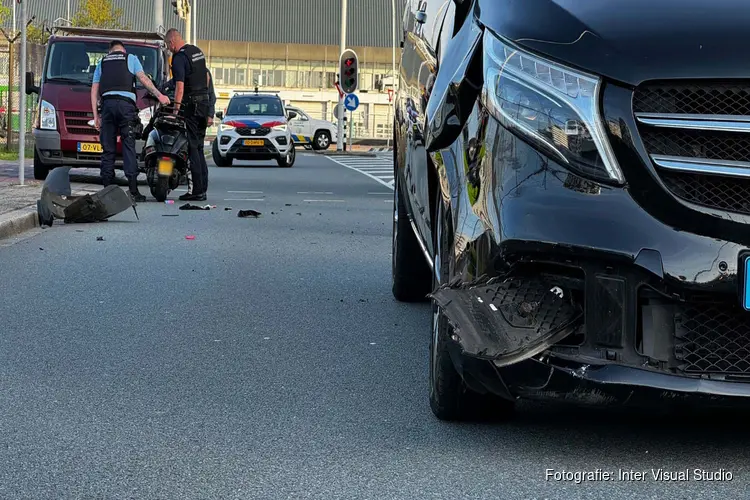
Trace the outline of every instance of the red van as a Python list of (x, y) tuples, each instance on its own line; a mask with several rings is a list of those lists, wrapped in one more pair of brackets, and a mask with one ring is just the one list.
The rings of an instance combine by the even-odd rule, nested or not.
[[(85, 28), (66, 27), (56, 29), (47, 46), (43, 71), (39, 87), (35, 83), (35, 75), (30, 72), (26, 74), (26, 94), (39, 94), (37, 116), (32, 130), (35, 141), (34, 162), (34, 178), (43, 181), (51, 169), (58, 166), (85, 167), (99, 168), (102, 150), (97, 130), (94, 128), (90, 94), (94, 72), (97, 64), (108, 51), (108, 43), (113, 39), (122, 40), (128, 53), (135, 55), (139, 58), (145, 71), (159, 88), (168, 80), (169, 70), (168, 52), (161, 33), (139, 32)], [(139, 115), (145, 127), (150, 117), (149, 103), (143, 99), (147, 92), (137, 81)], [(121, 143), (118, 138), (117, 169), (122, 169)], [(138, 139), (135, 152), (140, 156), (144, 143)]]

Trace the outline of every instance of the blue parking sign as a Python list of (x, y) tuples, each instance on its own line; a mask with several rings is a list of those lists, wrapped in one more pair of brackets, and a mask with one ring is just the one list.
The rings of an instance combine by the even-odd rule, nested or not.
[(353, 112), (358, 108), (359, 104), (359, 100), (356, 94), (347, 94), (344, 98), (344, 106), (348, 111)]

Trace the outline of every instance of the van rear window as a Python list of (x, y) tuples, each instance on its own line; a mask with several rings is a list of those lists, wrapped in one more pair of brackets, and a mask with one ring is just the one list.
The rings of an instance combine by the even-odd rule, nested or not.
[[(56, 41), (50, 48), (45, 76), (48, 81), (60, 80), (69, 83), (91, 84), (96, 67), (99, 62), (108, 52), (108, 42)], [(143, 66), (145, 73), (151, 75), (158, 80), (158, 59), (160, 55), (159, 50), (155, 48), (131, 45), (125, 43), (126, 51), (138, 57)], [(142, 85), (138, 82), (138, 86)]]

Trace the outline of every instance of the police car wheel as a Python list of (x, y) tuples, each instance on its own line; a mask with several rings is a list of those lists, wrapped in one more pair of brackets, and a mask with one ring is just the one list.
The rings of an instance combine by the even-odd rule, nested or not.
[(212, 155), (214, 163), (218, 167), (231, 167), (233, 159), (229, 158), (222, 157), (219, 151), (218, 146), (217, 139), (214, 139), (212, 146)]
[(292, 167), (295, 161), (296, 157), (296, 151), (294, 146), (292, 146), (287, 154), (277, 160), (278, 166), (284, 168), (288, 168)]
[(313, 140), (313, 148), (316, 150), (326, 150), (330, 147), (331, 141), (331, 135), (327, 130), (317, 131)]

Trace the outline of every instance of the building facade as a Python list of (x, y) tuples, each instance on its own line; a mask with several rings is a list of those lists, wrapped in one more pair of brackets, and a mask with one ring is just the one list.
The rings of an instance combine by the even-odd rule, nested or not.
[[(339, 98), (334, 84), (338, 70), (339, 43), (341, 24), (341, 0), (190, 0), (196, 10), (196, 22), (191, 26), (201, 49), (205, 52), (214, 78), (217, 97), (217, 111), (225, 107), (233, 92), (254, 89), (279, 91), (284, 100), (305, 110), (311, 117), (335, 121), (333, 110)], [(391, 134), (390, 100), (391, 96), (394, 53), (396, 69), (399, 63), (403, 11), (405, 0), (395, 0), (395, 13), (390, 0), (348, 0), (347, 46), (357, 52), (360, 64), (359, 109), (351, 115), (354, 138), (388, 138)], [(35, 22), (48, 24), (60, 23), (77, 12), (84, 0), (28, 0), (29, 15), (35, 16)], [(122, 22), (135, 30), (155, 30), (154, 0), (112, 0), (114, 7), (123, 10)], [(169, 0), (163, 0), (164, 28), (176, 27), (184, 32), (184, 22), (175, 15)], [(394, 30), (397, 44), (394, 48)]]

